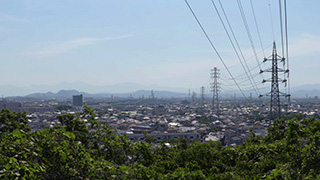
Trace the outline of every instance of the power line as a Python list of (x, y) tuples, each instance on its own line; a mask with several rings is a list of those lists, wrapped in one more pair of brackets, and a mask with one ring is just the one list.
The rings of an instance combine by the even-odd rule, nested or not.
[[(248, 79), (241, 79), (243, 80), (239, 80), (238, 83), (238, 84), (242, 86), (242, 88), (245, 87), (247, 87), (251, 85), (250, 83), (245, 83), (248, 82)], [(229, 81), (222, 78), (223, 81), (224, 79), (224, 85), (229, 86), (233, 86), (236, 85), (230, 82), (227, 82)], [(256, 76), (259, 75), (258, 73)], [(252, 87), (251, 88), (252, 90)]]
[[(287, 70), (290, 70), (289, 69), (289, 57), (288, 53), (289, 55), (288, 34), (288, 27), (287, 12), (287, 2), (288, 1), (284, 0), (285, 17), (285, 28), (286, 44), (286, 52), (287, 66)], [(288, 71), (287, 73), (288, 89), (288, 94), (290, 94), (290, 77), (289, 73), (291, 72)], [(290, 95), (288, 98), (288, 105), (290, 105)]]
[[(242, 77), (246, 74), (242, 73), (244, 74), (241, 74), (235, 77), (236, 80), (249, 80), (245, 77)], [(260, 73), (260, 72), (256, 73), (252, 75), (253, 78), (257, 77)], [(222, 76), (224, 77), (220, 79), (227, 80), (233, 80), (230, 78), (226, 78), (228, 77)]]
[[(252, 91), (252, 87), (250, 83), (246, 83), (248, 82), (248, 79), (237, 79), (238, 83), (244, 91), (245, 88), (251, 88)], [(220, 83), (224, 86), (232, 87), (236, 85), (230, 81), (230, 79), (221, 78), (222, 83)], [(259, 83), (258, 85), (257, 83), (257, 87), (260, 91), (260, 88), (258, 87), (263, 86), (264, 88), (264, 83)], [(258, 73), (253, 76), (256, 77), (260, 74)]]
[[(272, 43), (267, 46), (263, 48), (265, 49), (259, 51), (257, 54), (260, 54), (261, 53), (265, 50), (270, 48), (270, 46), (271, 48), (273, 44)], [(253, 55), (248, 58), (245, 60), (247, 61), (251, 59), (255, 58), (255, 55)], [(260, 66), (262, 64), (261, 62)], [(258, 64), (257, 66), (259, 67)]]
[[(284, 46), (283, 31), (283, 25), (282, 18), (283, 20), (282, 13), (282, 7), (281, 0), (279, 0), (279, 8), (280, 22), (281, 37), (282, 47), (282, 57), (284, 57)], [(284, 60), (283, 62), (285, 62)]]
[(261, 69), (260, 65), (255, 48), (252, 37), (248, 24), (247, 20), (246, 19), (244, 11), (242, 5), (241, 0), (237, 0), (238, 5), (242, 19), (247, 33), (252, 49), (256, 59), (258, 66), (259, 64), (260, 71)]
[[(243, 74), (245, 73), (241, 74), (235, 77), (235, 79), (240, 79), (238, 78), (242, 79), (244, 78), (240, 78), (246, 74)], [(261, 73), (256, 73), (251, 76), (253, 77), (257, 77), (255, 76), (260, 74)], [(252, 71), (257, 68), (258, 68), (258, 65), (254, 67), (250, 70)], [(262, 64), (262, 63), (261, 62), (261, 64)]]
[(253, 3), (252, 0), (250, 0), (251, 7), (253, 14), (254, 19), (257, 31), (257, 32), (259, 39), (262, 51), (263, 51), (263, 56), (266, 57), (265, 54), (262, 42), (262, 38), (261, 37), (260, 32), (257, 21), (256, 15), (254, 9)]
[(196, 15), (191, 7), (187, 1), (188, 0), (185, 0), (185, 2), (187, 5), (189, 9), (193, 15), (198, 24), (206, 37), (213, 49), (224, 66), (228, 72), (231, 77), (234, 81), (238, 88), (241, 92), (243, 96), (244, 96), (246, 100), (247, 99), (244, 93), (236, 81), (233, 77), (232, 73), (230, 71), (223, 60), (219, 53), (215, 47), (213, 43), (206, 32), (202, 25), (198, 19)]
[[(239, 44), (232, 27), (231, 25), (228, 17), (220, 0), (218, 1), (223, 13), (228, 25), (234, 39), (238, 49), (245, 64), (251, 77), (255, 87), (255, 91), (260, 93), (258, 89), (257, 90), (257, 85), (255, 81), (252, 77), (252, 74), (250, 68), (248, 66), (246, 58), (244, 56)], [(259, 63), (258, 65), (261, 70)]]
[[(229, 87), (227, 86), (221, 86), (220, 89), (224, 91), (222, 92), (237, 92), (237, 90)], [(259, 90), (265, 90), (270, 88), (268, 87), (262, 87), (264, 88), (259, 88)], [(244, 91), (246, 92), (252, 90), (250, 89), (245, 89)], [(222, 83), (221, 85), (223, 85)]]
[[(242, 82), (238, 82), (240, 83), (249, 81), (245, 78), (238, 78), (239, 79), (237, 80)], [(253, 78), (257, 78), (255, 77), (259, 76), (259, 73), (255, 73), (257, 74), (253, 74)]]
[[(251, 72), (255, 69), (259, 67), (259, 65), (260, 64), (260, 65), (264, 63), (262, 62), (258, 62), (260, 63), (257, 65), (253, 68), (250, 69), (250, 73)], [(245, 62), (248, 62), (249, 60), (254, 58), (256, 56), (252, 55), (254, 56), (250, 56), (250, 57), (245, 59)], [(241, 63), (236, 63), (238, 64), (235, 64), (231, 66), (229, 66), (229, 69), (236, 67)], [(271, 42), (271, 44), (265, 47), (264, 50), (265, 50), (272, 46), (273, 45)], [(258, 54), (262, 53), (262, 52), (262, 50), (257, 53)], [(226, 68), (221, 68), (219, 69), (223, 70)]]
[[(218, 11), (217, 7), (214, 2), (215, 1), (211, 0), (212, 4), (213, 5), (216, 12), (225, 31), (232, 46), (237, 56), (237, 57), (241, 64), (243, 69), (245, 72), (245, 73), (250, 81), (251, 84), (257, 96), (259, 96), (259, 94), (255, 86), (252, 81), (253, 79), (251, 73), (249, 74), (251, 75), (250, 77), (246, 69), (246, 68), (243, 63), (237, 50), (236, 49), (236, 48), (226, 27), (221, 16), (219, 11)], [(232, 32), (233, 32), (231, 25), (230, 27)], [(234, 36), (234, 33), (233, 34)]]
[(271, 24), (272, 32), (273, 36), (273, 40), (275, 41), (275, 37), (274, 26), (272, 15), (272, 12), (270, 0), (268, 0), (269, 8), (269, 12)]
[[(279, 1), (279, 7), (280, 23), (281, 33), (282, 51), (282, 57), (284, 57), (284, 59), (288, 59), (288, 36), (287, 19), (287, 7), (286, 0), (283, 0), (284, 1), (284, 8), (285, 14), (284, 18), (285, 22), (285, 29), (286, 47), (286, 51), (285, 53), (284, 46), (284, 38), (283, 25), (282, 4), (282, 0), (280, 0)], [(287, 69), (284, 74), (285, 88), (285, 94), (287, 98), (287, 105), (291, 104), (290, 103), (290, 89), (289, 85), (288, 87), (286, 86), (290, 84), (289, 83), (287, 80), (287, 77), (289, 80), (289, 67), (287, 64)], [(285, 70), (285, 62), (283, 59), (283, 66)], [(286, 75), (285, 73), (288, 73), (286, 77)], [(285, 56), (286, 54), (286, 58)], [(288, 94), (287, 92), (288, 90)]]

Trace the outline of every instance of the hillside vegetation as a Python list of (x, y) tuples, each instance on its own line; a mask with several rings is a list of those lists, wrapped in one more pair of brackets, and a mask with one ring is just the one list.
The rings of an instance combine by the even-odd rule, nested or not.
[[(165, 142), (159, 144), (153, 143), (153, 139), (149, 137), (145, 142), (132, 143), (124, 136), (119, 136), (113, 133), (111, 129), (95, 120), (96, 115), (91, 108), (85, 107), (84, 112), (76, 115), (71, 114), (63, 115), (58, 117), (62, 125), (33, 132), (27, 124), (27, 114), (9, 111), (5, 109), (0, 112), (0, 179), (108, 179), (320, 179), (320, 167), (320, 122), (314, 118), (298, 120), (297, 119), (287, 120), (283, 119), (277, 120), (268, 128), (268, 135), (263, 138), (252, 134), (244, 144), (232, 147), (224, 147), (218, 142), (203, 143), (196, 141), (191, 143), (181, 139), (173, 141), (169, 144)], [(84, 120), (90, 121), (90, 128), (86, 125)]]

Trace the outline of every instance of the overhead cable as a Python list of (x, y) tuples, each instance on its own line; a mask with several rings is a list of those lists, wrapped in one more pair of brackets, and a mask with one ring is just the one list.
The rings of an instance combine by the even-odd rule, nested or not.
[(283, 30), (283, 23), (282, 18), (283, 20), (282, 11), (282, 7), (281, 0), (279, 0), (279, 8), (280, 22), (281, 37), (282, 51), (282, 57), (284, 57), (284, 45)]
[(269, 10), (270, 19), (272, 32), (273, 37), (273, 41), (275, 41), (275, 37), (274, 26), (272, 14), (271, 4), (270, 0), (268, 0)]
[[(213, 5), (216, 12), (225, 31), (232, 46), (236, 54), (238, 59), (242, 66), (243, 70), (244, 70), (246, 75), (250, 82), (257, 96), (259, 96), (260, 92), (258, 92), (256, 88), (254, 83), (253, 82), (252, 74), (250, 72), (250, 77), (248, 73), (249, 67), (247, 71), (246, 66), (245, 68), (244, 64), (241, 59), (239, 54), (228, 31), (224, 22), (216, 5), (213, 0), (211, 0), (212, 4)], [(231, 25), (230, 27), (233, 34), (234, 35)], [(238, 50), (241, 51), (241, 49)], [(234, 37), (236, 40), (235, 36)]]
[[(252, 56), (251, 56), (245, 59), (245, 62), (247, 62), (255, 57), (254, 55)], [(236, 63), (238, 64), (235, 64), (231, 66), (229, 66), (229, 69), (236, 67), (239, 65), (240, 65), (240, 63)], [(271, 44), (265, 47), (264, 50), (268, 49), (269, 48), (274, 44), (272, 42)], [(256, 67), (250, 69), (251, 72), (255, 69), (259, 67), (259, 65), (254, 66)], [(256, 54), (260, 54), (263, 52), (261, 51), (260, 51)], [(263, 63), (263, 61), (262, 61), (258, 64), (262, 65)], [(226, 68), (220, 68), (222, 70)]]
[(241, 0), (237, 0), (238, 5), (242, 19), (247, 33), (251, 46), (252, 49), (256, 60), (258, 65), (259, 65), (260, 71), (261, 69), (261, 68), (257, 55), (253, 41), (251, 33), (249, 28), (248, 23), (246, 19), (246, 18), (242, 5)]
[(204, 28), (197, 17), (193, 10), (189, 4), (187, 0), (185, 0), (185, 2), (195, 19), (203, 32), (210, 44), (213, 49), (224, 66), (235, 83), (238, 88), (241, 92), (243, 96), (244, 96), (246, 100), (247, 99), (244, 93), (236, 81), (233, 77), (232, 73), (230, 71), (226, 65), (224, 61), (219, 53), (215, 47), (213, 43), (210, 38), (206, 32)]
[(252, 0), (250, 0), (251, 7), (255, 23), (256, 29), (257, 29), (257, 33), (259, 38), (261, 48), (263, 52), (263, 56), (266, 57), (264, 50), (264, 49), (261, 36), (260, 33), (259, 27), (257, 21), (256, 15), (254, 9), (253, 3)]
[[(289, 50), (288, 35), (288, 25), (287, 10), (287, 2), (288, 1), (284, 0), (284, 4), (285, 16), (285, 28), (286, 44), (286, 52), (287, 66), (287, 70), (290, 70), (289, 69)], [(289, 71), (287, 73), (288, 89), (288, 94), (290, 94), (290, 77), (289, 73), (290, 73)], [(290, 104), (290, 96), (288, 99), (288, 104)]]

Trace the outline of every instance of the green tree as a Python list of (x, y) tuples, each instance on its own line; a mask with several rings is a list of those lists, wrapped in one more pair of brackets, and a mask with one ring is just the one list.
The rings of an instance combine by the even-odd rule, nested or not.
[(9, 133), (15, 130), (15, 129), (19, 129), (27, 132), (31, 130), (30, 126), (27, 125), (28, 119), (25, 112), (12, 112), (11, 110), (7, 109), (2, 109), (0, 113), (0, 135), (2, 135), (4, 133)]

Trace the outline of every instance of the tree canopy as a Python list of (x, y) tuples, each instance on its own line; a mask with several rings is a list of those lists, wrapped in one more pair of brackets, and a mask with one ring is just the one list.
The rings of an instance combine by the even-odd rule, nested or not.
[(270, 126), (266, 137), (257, 136), (253, 133), (242, 146), (224, 147), (218, 142), (203, 143), (198, 141), (191, 142), (181, 139), (170, 141), (170, 146), (167, 142), (156, 143), (150, 138), (145, 142), (139, 142), (133, 143), (124, 136), (118, 136), (107, 126), (95, 120), (96, 115), (92, 109), (86, 106), (83, 112), (75, 115), (62, 115), (58, 117), (62, 125), (58, 125), (51, 128), (42, 129), (37, 131), (31, 131), (27, 123), (26, 113), (18, 113), (3, 109), (0, 113), (0, 179), (7, 179), (320, 179), (320, 167), (318, 163), (320, 159), (320, 122), (313, 118), (298, 120), (294, 118), (290, 120), (282, 119), (275, 120)]

